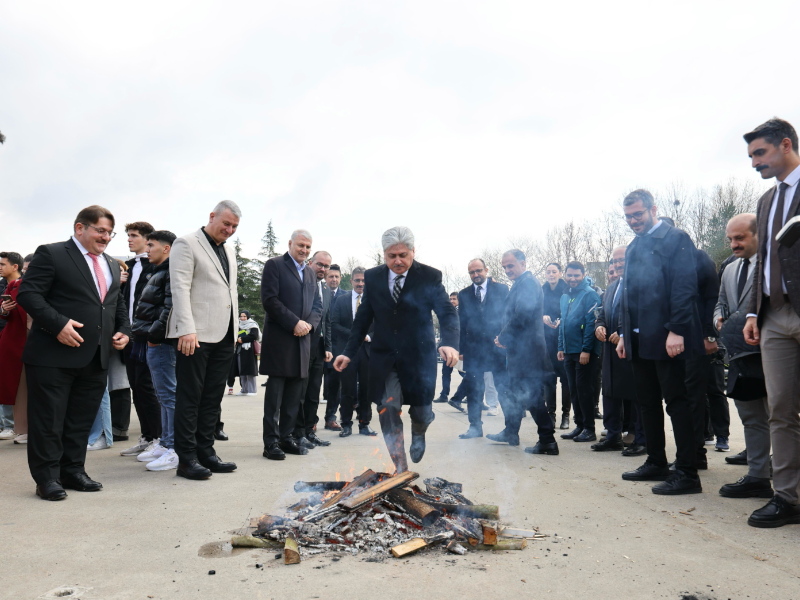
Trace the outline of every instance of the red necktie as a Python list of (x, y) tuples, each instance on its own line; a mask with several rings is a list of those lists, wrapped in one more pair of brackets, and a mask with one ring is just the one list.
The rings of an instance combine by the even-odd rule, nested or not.
[(107, 283), (101, 267), (98, 260), (98, 255), (88, 253), (92, 260), (94, 271), (98, 282), (101, 304), (104, 300), (107, 292)]

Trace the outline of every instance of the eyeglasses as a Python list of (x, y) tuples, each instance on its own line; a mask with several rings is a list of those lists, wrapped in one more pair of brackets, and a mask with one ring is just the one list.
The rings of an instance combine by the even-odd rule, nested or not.
[(103, 228), (99, 228), (95, 226), (85, 223), (83, 223), (84, 226), (95, 230), (100, 236), (108, 235), (111, 240), (116, 236), (116, 232), (107, 230)]
[(612, 259), (609, 261), (611, 265), (616, 264), (623, 264), (625, 261), (625, 259), (622, 259), (618, 258), (616, 259)]
[(485, 270), (486, 269), (482, 268), (480, 269), (479, 269), (468, 271), (468, 274), (471, 276), (479, 274), (485, 271)]
[(632, 220), (638, 221), (642, 219), (642, 218), (648, 211), (644, 210), (646, 211), (639, 211), (629, 214), (624, 215), (624, 220), (629, 221), (634, 221)]
[(318, 262), (316, 262), (315, 265), (319, 268), (324, 270), (328, 270), (330, 269), (330, 265), (326, 265), (322, 263)]

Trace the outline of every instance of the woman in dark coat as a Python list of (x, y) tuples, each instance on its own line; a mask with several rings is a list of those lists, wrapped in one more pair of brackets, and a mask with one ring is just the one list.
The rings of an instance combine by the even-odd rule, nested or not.
[(240, 316), (239, 328), (234, 358), (228, 379), (229, 395), (233, 394), (234, 381), (237, 376), (240, 378), (241, 388), (239, 395), (257, 395), (256, 380), (258, 372), (257, 360), (254, 343), (260, 340), (261, 335), (259, 327), (251, 318), (249, 311), (241, 311)]
[(546, 281), (542, 285), (543, 297), (543, 314), (544, 330), (547, 352), (553, 367), (553, 374), (549, 376), (545, 384), (545, 397), (548, 410), (555, 425), (557, 409), (557, 380), (560, 379), (561, 383), (562, 415), (560, 429), (569, 429), (570, 401), (570, 391), (563, 362), (557, 360), (558, 342), (558, 326), (561, 316), (560, 300), (562, 295), (568, 291), (569, 287), (562, 278), (561, 266), (554, 262), (546, 265), (545, 276)]

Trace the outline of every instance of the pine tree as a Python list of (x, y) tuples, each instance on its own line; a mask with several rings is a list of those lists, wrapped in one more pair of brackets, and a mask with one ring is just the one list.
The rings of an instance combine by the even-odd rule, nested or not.
[(266, 260), (280, 255), (281, 254), (275, 250), (278, 244), (278, 239), (274, 231), (272, 220), (270, 219), (267, 230), (261, 240), (262, 244), (262, 248), (258, 256)]
[(259, 260), (245, 258), (241, 252), (241, 243), (238, 237), (234, 243), (237, 266), (238, 299), (240, 311), (246, 310), (251, 313), (251, 318), (258, 323), (263, 323), (265, 314), (260, 299), (261, 276), (264, 264)]

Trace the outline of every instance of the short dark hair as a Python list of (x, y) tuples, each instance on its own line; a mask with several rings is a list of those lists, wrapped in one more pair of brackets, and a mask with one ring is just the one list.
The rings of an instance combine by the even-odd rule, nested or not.
[(365, 268), (360, 266), (355, 266), (357, 267), (354, 267), (351, 273), (351, 279), (353, 278), (352, 277), (359, 274), (362, 275), (364, 274), (366, 270)]
[(623, 201), (623, 206), (629, 206), (635, 204), (637, 201), (641, 201), (645, 209), (649, 209), (653, 207), (655, 202), (652, 194), (648, 191), (644, 189), (637, 189), (626, 195)]
[(23, 259), (23, 263), (30, 263), (32, 260), (34, 256), (34, 254), (27, 254)]
[(101, 218), (106, 218), (110, 220), (113, 228), (115, 225), (115, 220), (113, 214), (107, 209), (98, 205), (92, 205), (81, 210), (76, 217), (73, 226), (80, 223), (86, 225), (93, 225), (98, 222)]
[(341, 273), (341, 269), (339, 265), (337, 264), (331, 264), (331, 265), (329, 268), (329, 272), (332, 271), (337, 271)]
[(752, 131), (744, 134), (743, 138), (748, 144), (757, 139), (762, 138), (768, 143), (777, 146), (787, 137), (792, 143), (792, 149), (797, 155), (798, 151), (798, 139), (796, 131), (791, 124), (784, 120), (775, 117), (758, 126)]
[(0, 258), (4, 258), (8, 260), (9, 264), (17, 266), (17, 270), (20, 271), (22, 270), (23, 262), (23, 258), (19, 253), (15, 252), (0, 252)]
[(509, 255), (513, 255), (518, 261), (522, 262), (526, 262), (526, 258), (524, 253), (518, 249), (512, 249), (503, 253), (503, 256)]
[(135, 222), (129, 223), (125, 225), (125, 232), (127, 233), (132, 230), (137, 232), (144, 237), (146, 237), (155, 231), (153, 226), (147, 222), (142, 221), (140, 222)]
[(545, 267), (545, 269), (550, 266), (555, 266), (558, 270), (560, 272), (564, 271), (563, 270), (561, 266), (558, 262), (549, 262)]
[(570, 261), (566, 266), (566, 270), (572, 269), (575, 270), (580, 270), (584, 275), (585, 273), (585, 267), (582, 262), (576, 261)]
[(166, 230), (157, 230), (151, 232), (146, 235), (146, 239), (149, 241), (152, 240), (157, 241), (163, 244), (172, 246), (173, 242), (177, 237), (173, 232)]
[(458, 292), (454, 291), (449, 294), (450, 297), (457, 296), (458, 296)]

